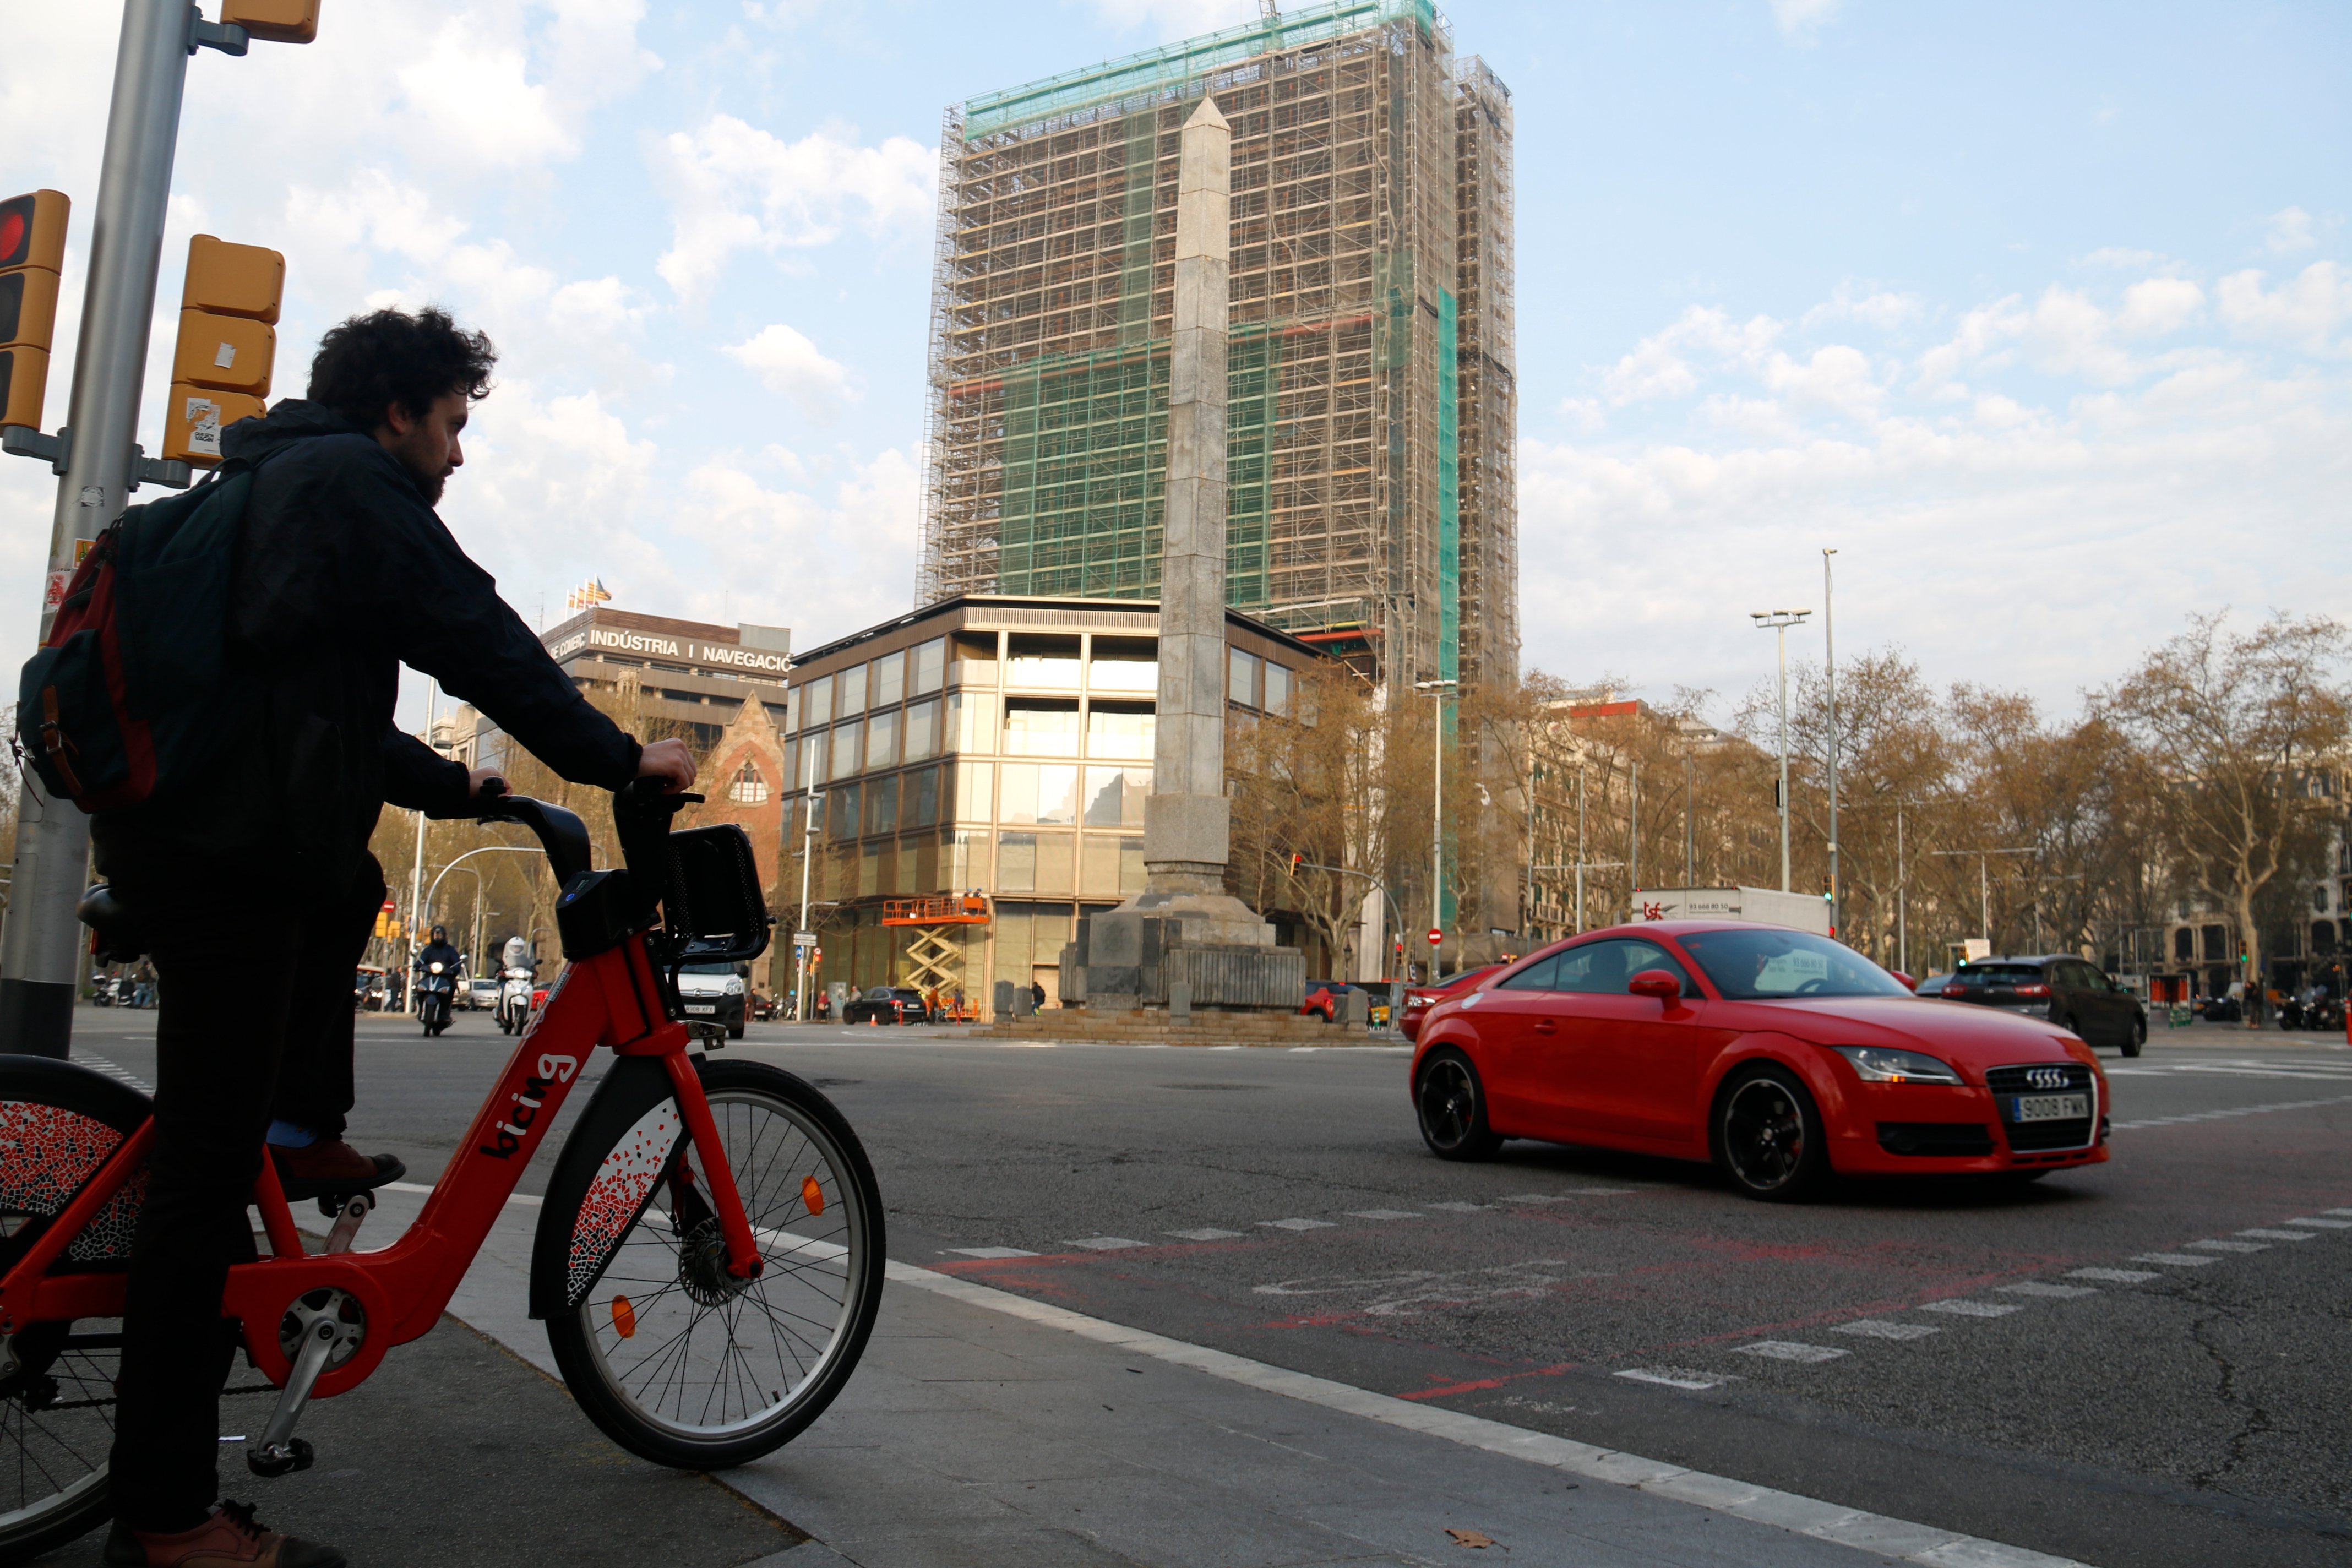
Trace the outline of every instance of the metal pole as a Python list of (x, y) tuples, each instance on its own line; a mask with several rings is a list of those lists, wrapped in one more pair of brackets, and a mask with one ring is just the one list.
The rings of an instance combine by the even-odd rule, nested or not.
[[(68, 415), (71, 441), (56, 502), (40, 627), (44, 639), (81, 542), (94, 538), (123, 510), (134, 475), (134, 444), (194, 8), (184, 0), (125, 0)], [(79, 807), (46, 801), (28, 770), (21, 785), (11, 913), (0, 949), (0, 1050), (63, 1058), (69, 1054), (75, 985), (83, 939), (76, 911), (89, 864), (89, 822)]]
[(1780, 891), (1791, 891), (1789, 782), (1789, 743), (1786, 679), (1786, 622), (1777, 631), (1779, 672), (1778, 693), (1778, 712), (1780, 737), (1779, 816), (1780, 862)]
[[(1444, 693), (1436, 692), (1433, 714), (1433, 759), (1432, 929), (1442, 932), (1443, 861), (1442, 782)], [(1433, 982), (1441, 971), (1442, 942), (1433, 944), (1430, 979)]]
[[(415, 814), (416, 826), (412, 877), (412, 896), (406, 930), (407, 942), (407, 973), (412, 979), (417, 943), (417, 931), (423, 913), (422, 868), (425, 851), (426, 818), (421, 810)], [(437, 702), (437, 678), (429, 683), (426, 720), (423, 738), (429, 748), (432, 744), (434, 722)], [(409, 1005), (403, 1010), (413, 1013), (415, 1008), (414, 986), (406, 986), (403, 993)]]
[(1984, 940), (1990, 944), (1990, 936), (1989, 905), (1989, 852), (1979, 854), (1980, 872), (1980, 906), (1981, 933)]
[(1575, 895), (1575, 910), (1576, 931), (1581, 932), (1585, 928), (1584, 869), (1586, 855), (1585, 839), (1586, 814), (1586, 772), (1580, 763), (1578, 778), (1577, 795), (1578, 821)]
[(810, 880), (813, 859), (813, 835), (816, 813), (823, 797), (812, 790), (806, 793), (803, 815), (803, 862), (798, 929), (796, 935), (795, 1021), (807, 1021), (809, 947), (798, 940), (799, 932), (814, 932), (809, 917)]
[(1838, 819), (1838, 721), (1834, 668), (1833, 609), (1832, 599), (1832, 561), (1835, 549), (1824, 548), (1824, 619), (1828, 721), (1827, 754), (1829, 897), (1832, 935), (1843, 931)]
[(1905, 823), (1902, 803), (1897, 802), (1897, 858), (1898, 968), (1906, 973), (1911, 973), (1907, 956), (1907, 869), (1905, 856)]

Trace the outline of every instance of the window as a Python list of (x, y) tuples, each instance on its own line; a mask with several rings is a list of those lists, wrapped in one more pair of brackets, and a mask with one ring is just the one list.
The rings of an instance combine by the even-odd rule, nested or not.
[(911, 650), (912, 669), (908, 690), (911, 695), (920, 696), (939, 691), (943, 684), (946, 641), (940, 638), (922, 644)]
[(1146, 875), (1141, 837), (1129, 837), (1120, 839), (1120, 877), (1119, 890), (1122, 896), (1131, 896), (1144, 890)]
[(1150, 794), (1151, 780), (1150, 770), (1090, 767), (1086, 770), (1084, 821), (1087, 827), (1118, 827), (1139, 828), (1142, 825), (1145, 797)]
[(854, 720), (836, 726), (832, 732), (830, 778), (836, 781), (854, 776), (859, 770), (863, 723)]
[(955, 819), (960, 822), (986, 823), (992, 819), (992, 776), (994, 764), (984, 762), (960, 762), (955, 764)]
[(1286, 667), (1268, 661), (1264, 668), (1265, 692), (1264, 710), (1270, 713), (1287, 715), (1290, 710), (1293, 673)]
[(1105, 657), (1097, 654), (1089, 666), (1088, 683), (1093, 692), (1116, 692), (1156, 695), (1158, 685), (1158, 665), (1156, 659), (1138, 657)]
[(1039, 894), (1070, 897), (1075, 891), (1076, 834), (1064, 832), (1036, 834), (1036, 868), (1034, 888)]
[(2174, 958), (2179, 961), (2189, 961), (2194, 959), (2194, 933), (2189, 927), (2177, 928), (2173, 934)]
[(940, 704), (937, 699), (913, 703), (905, 711), (904, 756), (908, 762), (921, 761), (936, 755), (938, 749), (938, 721)]
[(871, 700), (876, 707), (894, 706), (902, 701), (905, 695), (906, 654), (902, 651), (883, 656), (874, 660), (871, 666), (872, 677)]
[(1087, 713), (1087, 754), (1096, 759), (1150, 760), (1153, 754), (1156, 716), (1148, 709), (1108, 706), (1096, 703)]
[(1017, 637), (1011, 640), (1006, 675), (1008, 686), (1074, 690), (1078, 687), (1080, 668), (1076, 637)]
[(1556, 989), (1555, 980), (1559, 961), (1559, 954), (1533, 963), (1500, 982), (1500, 988), (1520, 990), (1549, 991)]
[(866, 830), (868, 834), (895, 832), (899, 826), (898, 817), (900, 785), (899, 775), (893, 773), (867, 783), (866, 788), (867, 797)]
[(882, 858), (885, 845), (879, 841), (866, 843), (862, 847), (858, 889), (859, 896), (871, 897), (881, 891)]
[(898, 761), (898, 747), (900, 710), (894, 708), (877, 709), (867, 721), (867, 731), (866, 764), (868, 771), (895, 766)]
[(859, 837), (860, 820), (860, 788), (853, 784), (832, 790), (826, 795), (827, 837), (835, 840), (852, 839)]
[(1077, 820), (1079, 769), (1073, 767), (1007, 763), (1002, 766), (998, 819), (1005, 824), (1075, 826)]
[(988, 753), (996, 750), (997, 698), (993, 693), (959, 691), (949, 695), (946, 719), (947, 739), (945, 749), (952, 752)]
[(1037, 835), (1033, 832), (1000, 834), (998, 843), (997, 890), (1007, 893), (1034, 891), (1036, 887)]
[(838, 713), (845, 717), (862, 712), (866, 705), (867, 675), (866, 666), (860, 665), (839, 672), (835, 679), (835, 700)]
[(1556, 956), (1550, 983), (1545, 989), (1570, 994), (1626, 994), (1631, 977), (1645, 970), (1661, 969), (1675, 976), (1685, 993), (1696, 992), (1681, 964), (1657, 944), (1638, 939), (1622, 939), (1593, 942), (1568, 950)]
[(1123, 839), (1088, 834), (1083, 840), (1080, 867), (1079, 896), (1089, 898), (1117, 898), (1119, 892), (1119, 847)]
[(782, 729), (787, 733), (796, 732), (800, 726), (801, 688), (790, 688), (787, 692), (783, 710)]
[(770, 795), (769, 784), (753, 762), (747, 760), (736, 773), (728, 788), (728, 799), (737, 805), (761, 805), (766, 803)]
[(1256, 686), (1257, 668), (1260, 662), (1255, 657), (1241, 649), (1228, 647), (1228, 698), (1230, 701), (1248, 706), (1256, 706), (1258, 700)]
[(1076, 702), (1013, 701), (1006, 704), (1003, 755), (1076, 756), (1078, 752), (1078, 715)]
[(1678, 939), (1726, 998), (1738, 1000), (1793, 996), (1839, 996), (1907, 995), (1906, 990), (1885, 971), (1843, 945), (1810, 933), (1762, 927), (1700, 931)]
[(800, 747), (798, 787), (804, 791), (812, 788), (824, 775), (827, 735), (825, 731), (819, 731), (804, 735), (797, 743)]
[(829, 723), (832, 717), (833, 677), (826, 676), (806, 682), (798, 689), (802, 700), (802, 721), (805, 726), (813, 728), (822, 727)]
[(797, 777), (797, 755), (800, 743), (795, 740), (786, 740), (781, 744), (782, 765), (779, 783), (786, 791), (793, 787), (793, 782)]
[(908, 774), (907, 810), (911, 826), (930, 827), (938, 822), (940, 770), (935, 766), (916, 771)]

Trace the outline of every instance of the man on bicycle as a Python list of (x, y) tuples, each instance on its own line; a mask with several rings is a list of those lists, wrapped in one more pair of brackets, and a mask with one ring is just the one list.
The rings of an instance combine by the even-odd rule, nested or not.
[[(234, 1352), (220, 1315), (227, 1268), (254, 1252), (245, 1213), (272, 1119), (285, 1122), (288, 1082), (302, 1078), (311, 1169), (343, 1160), (354, 1188), (379, 1184), (383, 1167), (341, 1144), (341, 1118), (350, 1107), (350, 1016), (339, 999), (353, 963), (358, 913), (381, 899), (383, 882), (367, 844), (387, 798), (440, 816), (462, 816), (484, 780), (393, 728), (401, 665), (432, 675), (570, 781), (614, 789), (638, 776), (688, 787), (696, 764), (680, 741), (639, 744), (588, 703), (432, 510), (463, 457), (458, 437), (496, 363), (490, 342), (430, 308), (413, 314), (387, 309), (349, 320), (326, 333), (311, 366), (309, 394), (224, 432), (225, 458), (255, 466), (231, 597), (231, 687), (249, 703), (236, 747), (200, 797), (98, 816), (92, 826), (100, 868), (149, 933), (161, 985), (153, 1147), (127, 1287), (110, 1481), (117, 1516), (103, 1560), (121, 1568), (341, 1568), (339, 1552), (262, 1530), (241, 1504), (217, 1507), (218, 1399)], [(295, 980), (289, 987), (255, 985), (253, 932), (284, 933)], [(322, 997), (342, 1011), (340, 1035), (323, 1031)]]

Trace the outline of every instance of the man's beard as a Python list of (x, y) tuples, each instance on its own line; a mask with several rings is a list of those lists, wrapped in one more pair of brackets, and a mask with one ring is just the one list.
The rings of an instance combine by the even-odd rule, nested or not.
[(442, 497), (448, 475), (446, 470), (436, 472), (422, 466), (404, 451), (398, 455), (404, 467), (429, 506), (436, 506)]

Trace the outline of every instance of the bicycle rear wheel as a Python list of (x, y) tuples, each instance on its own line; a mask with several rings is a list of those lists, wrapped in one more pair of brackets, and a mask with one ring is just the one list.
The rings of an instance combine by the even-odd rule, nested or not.
[(641, 1458), (688, 1470), (725, 1468), (769, 1454), (804, 1429), (836, 1396), (855, 1369), (878, 1312), (885, 1260), (882, 1205), (871, 1167), (854, 1132), (825, 1096), (793, 1075), (751, 1062), (698, 1063), (707, 1098), (766, 1268), (752, 1281), (730, 1279), (699, 1157), (686, 1136), (666, 1077), (649, 1058), (617, 1064), (563, 1152), (545, 1205), (533, 1262), (533, 1310), (546, 1316), (551, 1350), (577, 1404), (610, 1438)]
[[(0, 1345), (0, 1562), (23, 1561), (95, 1529), (109, 1512), (108, 1457), (113, 1437), (114, 1386), (121, 1357), (119, 1319), (31, 1323)], [(0, 1271), (13, 1265), (150, 1113), (146, 1097), (87, 1068), (67, 1062), (0, 1056)], [(104, 1208), (54, 1267), (59, 1270), (123, 1268), (145, 1179), (142, 1171)]]

